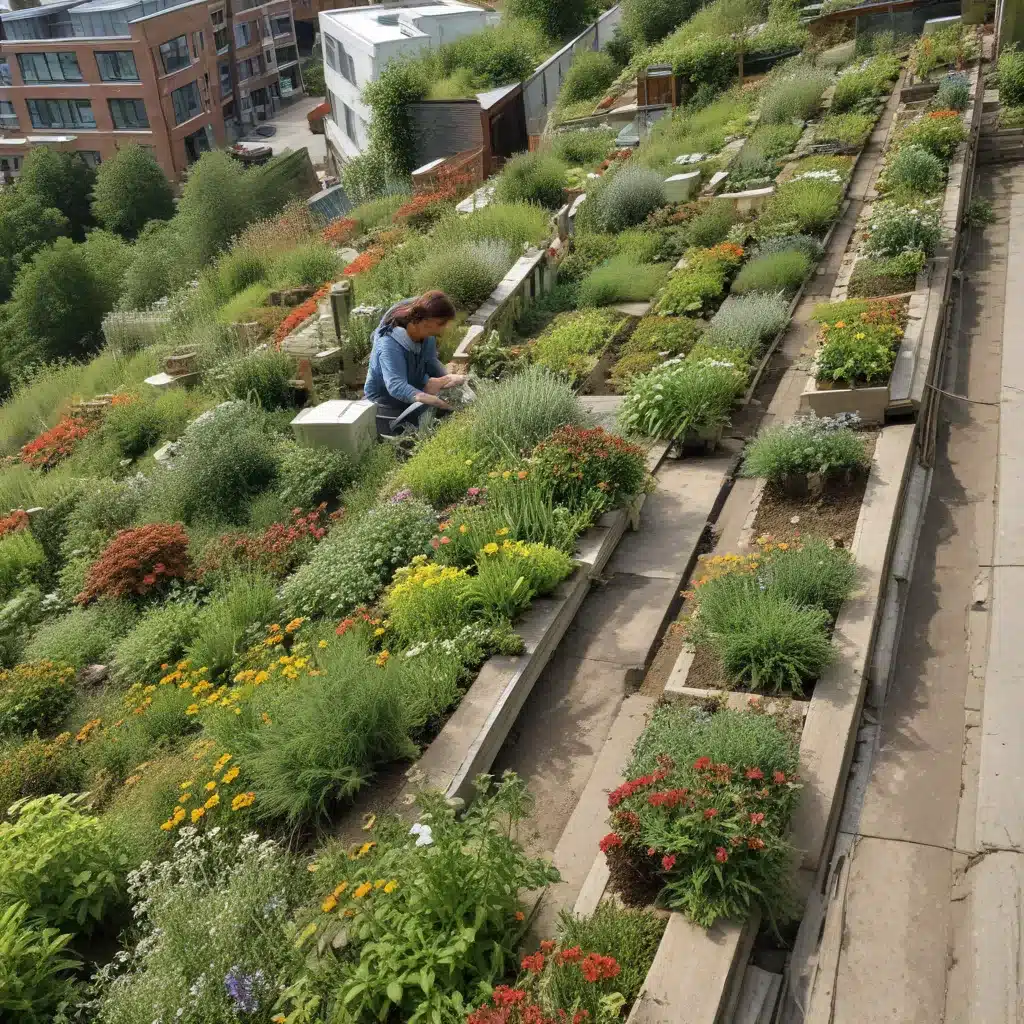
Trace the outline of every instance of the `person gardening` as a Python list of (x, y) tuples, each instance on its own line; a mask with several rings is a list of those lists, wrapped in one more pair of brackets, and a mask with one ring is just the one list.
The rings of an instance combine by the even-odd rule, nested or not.
[(418, 297), (404, 300), (391, 307), (384, 315), (374, 334), (364, 391), (365, 397), (390, 414), (399, 415), (411, 404), (417, 402), (450, 412), (451, 407), (441, 396), (442, 391), (465, 381), (464, 375), (449, 373), (438, 357), (436, 336), (455, 318), (455, 309), (450, 299), (441, 291), (430, 291)]

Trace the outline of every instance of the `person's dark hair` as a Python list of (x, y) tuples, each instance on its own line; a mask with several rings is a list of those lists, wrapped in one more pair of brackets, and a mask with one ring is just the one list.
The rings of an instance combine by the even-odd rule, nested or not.
[(455, 317), (456, 311), (452, 302), (445, 293), (439, 290), (433, 290), (425, 293), (407, 303), (401, 304), (395, 308), (388, 319), (388, 324), (406, 327), (412, 323), (435, 319), (447, 321)]

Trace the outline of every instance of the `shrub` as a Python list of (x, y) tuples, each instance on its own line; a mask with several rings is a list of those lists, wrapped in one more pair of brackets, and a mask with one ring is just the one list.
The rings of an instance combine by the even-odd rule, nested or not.
[(806, 278), (811, 268), (811, 262), (807, 255), (800, 251), (790, 250), (757, 257), (743, 266), (732, 284), (732, 292), (742, 295), (749, 292), (784, 293), (794, 293)]
[(649, 299), (664, 282), (669, 270), (667, 265), (638, 264), (630, 255), (619, 255), (612, 258), (592, 271), (581, 283), (578, 300), (580, 307), (599, 307), (621, 302), (643, 301)]
[(87, 772), (81, 744), (74, 739), (71, 733), (65, 732), (50, 740), (34, 737), (21, 741), (10, 741), (0, 745), (0, 807), (6, 809), (20, 798), (77, 792), (82, 786)]
[(792, 152), (803, 133), (802, 127), (796, 123), (784, 122), (775, 124), (759, 124), (752, 134), (748, 142), (748, 146), (756, 150), (765, 158), (770, 160), (776, 159)]
[(114, 538), (89, 570), (84, 589), (76, 598), (77, 603), (85, 604), (94, 599), (114, 599), (152, 596), (164, 591), (173, 581), (187, 579), (191, 571), (188, 553), (188, 537), (180, 524), (162, 524), (158, 523), (122, 531)]
[(615, 131), (599, 128), (585, 128), (556, 133), (552, 141), (552, 153), (567, 165), (589, 167), (597, 165), (607, 156), (615, 141)]
[(941, 28), (930, 34), (922, 36), (915, 42), (911, 55), (911, 61), (916, 75), (921, 78), (927, 78), (935, 68), (941, 65), (953, 64), (960, 68), (968, 61), (976, 58), (978, 51), (975, 29), (958, 23)]
[(27, 645), (23, 654), (26, 661), (48, 660), (68, 664), (77, 669), (93, 663), (105, 663), (113, 644), (132, 629), (137, 617), (133, 608), (123, 602), (104, 602), (85, 608), (75, 608), (66, 614), (43, 623)]
[(844, 114), (831, 114), (823, 118), (815, 128), (814, 133), (815, 142), (819, 144), (836, 143), (857, 148), (865, 141), (872, 131), (875, 121), (872, 115), (853, 113)]
[(648, 373), (662, 362), (664, 357), (657, 352), (648, 350), (633, 352), (620, 356), (610, 372), (608, 382), (613, 394), (623, 394), (628, 388), (629, 384), (635, 377)]
[(538, 247), (546, 244), (551, 236), (550, 216), (545, 210), (531, 203), (500, 203), (496, 202), (465, 215), (456, 215), (444, 218), (435, 226), (431, 234), (431, 244), (441, 248), (453, 248), (467, 241), (502, 240), (514, 252), (528, 245)]
[(70, 710), (75, 698), (75, 673), (71, 667), (47, 661), (21, 664), (10, 670), (0, 671), (0, 735), (26, 735), (36, 731), (46, 733), (55, 729), (64, 719)]
[(755, 252), (756, 256), (765, 256), (780, 252), (797, 251), (805, 254), (812, 263), (817, 262), (823, 253), (823, 247), (817, 239), (810, 235), (797, 234), (793, 235), (778, 235), (759, 240)]
[(822, 343), (817, 356), (816, 375), (819, 379), (883, 384), (888, 380), (895, 362), (896, 350), (906, 322), (905, 305), (898, 301), (874, 301), (854, 300), (820, 307), (814, 311), (814, 318), (820, 322)]
[(879, 190), (884, 193), (903, 192), (914, 194), (926, 194), (933, 193), (941, 189), (945, 181), (946, 175), (945, 167), (940, 159), (918, 145), (904, 145), (895, 151), (886, 166)]
[(0, 605), (0, 667), (17, 665), (34, 628), (43, 619), (42, 592), (38, 586), (33, 585), (22, 588), (4, 604)]
[(282, 593), (286, 608), (299, 615), (324, 615), (339, 618), (359, 605), (371, 603), (390, 580), (394, 570), (410, 561), (414, 555), (425, 551), (437, 523), (430, 508), (416, 498), (388, 502), (375, 508), (363, 517), (319, 546), (311, 559), (286, 581)]
[(593, 200), (597, 205), (596, 217), (602, 230), (616, 232), (641, 224), (655, 210), (666, 204), (663, 175), (643, 167), (627, 164), (616, 172)]
[(708, 248), (725, 241), (731, 228), (740, 218), (733, 203), (728, 200), (713, 200), (685, 224), (685, 236), (688, 244), (693, 247)]
[(147, 611), (133, 628), (113, 645), (113, 661), (112, 672), (115, 679), (122, 684), (153, 681), (158, 675), (162, 665), (179, 661), (197, 634), (200, 621), (200, 607), (191, 601), (171, 601)]
[(27, 904), (29, 917), (50, 926), (73, 926), (79, 931), (88, 932), (108, 914), (120, 898), (120, 872), (123, 862), (99, 819), (80, 810), (81, 797), (52, 795), (18, 802), (8, 812), (9, 821), (0, 823), (0, 851), (5, 867), (0, 883), (0, 905)]
[(470, 587), (470, 579), (466, 570), (427, 561), (425, 555), (415, 557), (410, 565), (399, 569), (382, 601), (391, 628), (403, 646), (410, 646), (421, 641), (435, 638), (445, 639), (457, 634), (470, 619), (466, 609), (466, 600)]
[(770, 79), (759, 100), (760, 124), (775, 125), (795, 120), (804, 120), (816, 111), (823, 93), (829, 84), (832, 76), (826, 69), (804, 64), (787, 74)]
[(80, 441), (94, 431), (98, 425), (95, 420), (75, 415), (65, 415), (53, 426), (22, 447), (20, 453), (21, 462), (36, 469), (48, 470), (53, 468), (72, 454)]
[(477, 575), (471, 578), (468, 602), (482, 611), (485, 619), (497, 623), (515, 620), (521, 610), (525, 610), (535, 596), (547, 596), (574, 570), (574, 560), (566, 552), (544, 544), (505, 539), (499, 545), (496, 540), (485, 544), (476, 555)]
[(33, 535), (26, 529), (0, 537), (0, 599), (5, 601), (23, 586), (30, 584), (40, 571), (45, 561), (45, 555), (42, 547)]
[(828, 636), (829, 613), (821, 608), (801, 606), (770, 590), (762, 592), (755, 577), (736, 572), (706, 582), (698, 591), (698, 612), (690, 621), (689, 634), (693, 642), (710, 644), (719, 658), (730, 682), (776, 693), (787, 691), (799, 696), (803, 694), (804, 685), (815, 680), (835, 654)]
[(925, 255), (921, 250), (915, 249), (901, 252), (894, 256), (878, 258), (863, 257), (856, 263), (848, 285), (848, 296), (853, 297), (881, 296), (914, 290), (917, 276), (926, 263)]
[(600, 355), (610, 342), (622, 320), (622, 316), (611, 311), (588, 310), (575, 313), (560, 314), (531, 346), (531, 355), (536, 362), (555, 372), (564, 373), (574, 382), (587, 377), (597, 364)]
[(484, 467), (473, 442), (473, 427), (467, 415), (445, 419), (434, 433), (419, 442), (411, 457), (403, 464), (395, 475), (393, 483), (397, 488), (408, 488), (412, 493), (435, 507), (442, 508), (459, 500), (479, 476)]
[(760, 433), (747, 449), (742, 470), (744, 476), (763, 477), (776, 483), (791, 474), (819, 473), (824, 476), (839, 471), (865, 469), (867, 464), (864, 443), (855, 431), (829, 419), (800, 419), (787, 424), (769, 427)]
[(97, 171), (92, 206), (94, 214), (103, 226), (132, 240), (150, 220), (169, 220), (174, 214), (173, 191), (163, 171), (153, 156), (141, 146), (130, 144), (118, 150), (113, 157), (103, 162)]
[(572, 425), (559, 429), (535, 448), (531, 462), (534, 472), (551, 481), (554, 501), (573, 509), (596, 507), (597, 512), (615, 508), (629, 501), (643, 490), (646, 476), (646, 455), (642, 448), (600, 428), (582, 429)]
[(348, 455), (343, 451), (318, 447), (307, 447), (289, 440), (279, 442), (278, 455), (277, 493), (288, 506), (303, 509), (312, 509), (322, 500), (334, 499), (355, 478), (355, 469)]
[(581, 403), (568, 384), (543, 366), (532, 366), (520, 373), (481, 388), (474, 406), (472, 420), (472, 447), (491, 463), (504, 459), (518, 459), (560, 426), (583, 422), (585, 415)]
[(525, 469), (514, 472), (507, 470), (488, 475), (487, 498), (488, 523), (486, 542), (499, 535), (498, 530), (508, 530), (511, 538), (530, 543), (540, 543), (572, 553), (577, 536), (594, 520), (592, 507), (573, 511), (555, 502), (549, 481), (540, 474)]
[(116, 533), (133, 525), (140, 513), (149, 491), (149, 482), (140, 474), (124, 480), (94, 480), (88, 489), (82, 492), (67, 518), (65, 535), (62, 545), (62, 554), (65, 559), (85, 553), (97, 555)]
[(620, 349), (620, 355), (624, 356), (642, 353), (653, 353), (661, 355), (686, 355), (702, 336), (706, 325), (698, 319), (687, 317), (665, 317), (649, 316), (641, 319), (629, 337)]
[(959, 145), (967, 137), (967, 129), (963, 120), (957, 112), (952, 110), (935, 110), (911, 121), (900, 130), (896, 142), (902, 148), (909, 146), (918, 146), (948, 164)]
[(1002, 49), (997, 64), (997, 80), (1001, 105), (1009, 107), (1024, 105), (1024, 54), (1016, 43)]
[(625, 0), (623, 7), (623, 27), (626, 33), (639, 44), (654, 43), (666, 36), (689, 17), (693, 13), (694, 5), (687, 0)]
[(635, 747), (625, 783), (609, 794), (610, 822), (614, 830), (601, 841), (615, 878), (623, 869), (664, 883), (662, 900), (705, 928), (721, 918), (744, 919), (755, 906), (771, 921), (788, 917), (793, 907), (790, 895), (790, 850), (786, 841), (788, 822), (798, 799), (796, 746), (771, 715), (723, 710), (710, 715), (698, 708), (669, 705), (659, 709)]
[(966, 109), (971, 99), (970, 87), (968, 77), (961, 73), (954, 73), (944, 77), (931, 103), (936, 110), (949, 110), (962, 111)]
[(789, 600), (797, 606), (823, 608), (833, 617), (855, 588), (858, 572), (848, 550), (832, 547), (822, 538), (809, 538), (796, 545), (764, 545), (768, 552), (758, 577), (765, 591)]
[(258, 212), (255, 208), (251, 180), (240, 164), (226, 153), (217, 151), (204, 154), (191, 168), (181, 198), (176, 218), (184, 230), (193, 259), (197, 265), (204, 266), (216, 257)]
[(902, 206), (889, 200), (874, 204), (864, 244), (864, 253), (881, 257), (896, 256), (903, 252), (915, 250), (922, 252), (926, 258), (933, 255), (941, 236), (939, 212), (934, 203), (923, 203), (915, 207)]
[(766, 204), (758, 223), (758, 230), (762, 235), (804, 233), (818, 234), (823, 232), (838, 215), (843, 193), (843, 186), (831, 180), (815, 178), (804, 178), (800, 180), (791, 180), (781, 185)]
[(215, 410), (208, 416), (194, 422), (183, 436), (173, 470), (166, 471), (155, 480), (156, 492), (154, 496), (156, 511), (168, 519), (180, 519), (187, 523), (202, 521), (236, 523), (246, 520), (251, 499), (273, 481), (277, 470), (277, 461), (265, 418), (254, 408), (239, 402)]
[(192, 405), (186, 393), (181, 391), (169, 391), (157, 397), (141, 399), (133, 396), (112, 405), (105, 414), (101, 432), (103, 437), (112, 439), (117, 451), (123, 458), (136, 459), (141, 456), (161, 439), (177, 436), (185, 426), (192, 412)]
[(294, 359), (285, 352), (272, 349), (262, 349), (251, 352), (229, 361), (218, 368), (220, 390), (229, 399), (252, 402), (267, 410), (291, 408), (294, 404), (294, 390), (292, 382), (296, 372)]
[(656, 311), (663, 315), (677, 315), (689, 312), (698, 312), (706, 305), (723, 294), (728, 276), (738, 266), (743, 255), (743, 249), (731, 243), (722, 243), (714, 248), (691, 250), (687, 253), (685, 266), (671, 275), (656, 306)]
[(502, 203), (535, 203), (552, 211), (563, 205), (566, 167), (557, 157), (541, 152), (519, 154), (507, 162), (498, 178), (495, 188), (495, 198)]
[(58, 929), (43, 928), (27, 919), (29, 908), (22, 902), (0, 909), (0, 1016), (27, 1024), (45, 1024), (56, 1019), (57, 1012), (70, 1003), (75, 995), (73, 983), (68, 974), (79, 966), (79, 961), (65, 950), (72, 935), (60, 933)]
[(322, 242), (311, 242), (297, 247), (281, 256), (275, 263), (271, 273), (274, 280), (281, 285), (288, 287), (303, 285), (310, 287), (318, 287), (337, 278), (342, 269), (342, 263), (331, 246)]
[(599, 98), (617, 77), (618, 69), (612, 57), (605, 51), (583, 51), (575, 57), (562, 82), (562, 89), (559, 95), (559, 102), (564, 104)]
[(492, 239), (465, 242), (451, 250), (440, 250), (430, 255), (417, 271), (417, 290), (421, 292), (436, 289), (444, 291), (460, 309), (474, 309), (486, 300), (514, 263), (508, 246), (504, 242)]
[(731, 408), (745, 381), (745, 375), (732, 364), (707, 360), (673, 359), (646, 375), (632, 379), (620, 411), (620, 422), (627, 432), (637, 435), (681, 441), (690, 433), (712, 430), (727, 422)]
[(890, 83), (898, 77), (901, 64), (900, 59), (892, 54), (880, 54), (858, 65), (852, 66), (841, 73), (837, 80), (830, 109), (831, 114), (845, 113), (860, 105), (888, 92)]
[(789, 318), (789, 304), (783, 296), (760, 293), (751, 293), (727, 299), (716, 313), (704, 335), (704, 341), (707, 345), (720, 347), (734, 353), (737, 359), (748, 361), (756, 354), (763, 342), (773, 337), (787, 325)]

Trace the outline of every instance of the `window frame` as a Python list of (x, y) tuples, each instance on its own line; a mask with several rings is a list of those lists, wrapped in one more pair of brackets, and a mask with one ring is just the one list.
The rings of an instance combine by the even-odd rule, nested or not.
[[(193, 80), (175, 89), (170, 93), (176, 126), (186, 123), (204, 112), (202, 100), (197, 80)], [(179, 116), (179, 103), (176, 97), (183, 96), (187, 90), (191, 90), (195, 97), (196, 105), (195, 111), (183, 117)]]
[[(25, 99), (32, 127), (38, 130), (96, 130), (97, 126), (91, 100), (76, 98), (53, 99), (45, 97)], [(37, 116), (39, 104), (54, 105), (59, 109), (62, 103), (70, 116), (72, 109), (76, 110), (79, 123), (74, 123), (74, 116), (70, 117), (70, 124), (62, 120), (60, 124), (44, 123), (38, 123)], [(86, 121), (81, 121), (81, 115), (83, 107), (87, 109), (91, 118), (91, 124)]]
[[(118, 50), (110, 51), (96, 50), (94, 54), (100, 79), (104, 82), (137, 82), (141, 80), (138, 71), (138, 67), (133, 50)], [(104, 70), (104, 62), (100, 58), (106, 58), (120, 70), (120, 66), (124, 63), (125, 57), (129, 58), (134, 72), (133, 77), (119, 74), (108, 77)]]
[[(20, 128), (18, 113), (13, 101), (4, 99), (0, 99), (0, 127), (17, 129)], [(11, 112), (7, 113), (2, 109), (5, 104)]]
[[(77, 54), (73, 51), (41, 51), (43, 52), (16, 53), (16, 57), (24, 84), (28, 85), (47, 84), (67, 82), (83, 82), (83, 75), (77, 58)], [(47, 77), (30, 77), (26, 72), (26, 62), (42, 60), (47, 72)], [(77, 73), (77, 77), (73, 74), (69, 76), (65, 67), (63, 58), (69, 58)], [(55, 70), (59, 70), (59, 78), (53, 74)]]
[[(189, 67), (192, 63), (189, 47), (189, 41), (187, 33), (183, 33), (158, 45), (158, 51), (164, 75), (169, 75)], [(179, 58), (184, 57), (184, 63), (169, 68), (168, 63), (169, 58)]]
[[(150, 123), (145, 105), (144, 99), (140, 97), (131, 97), (127, 98), (117, 97), (108, 98), (108, 107), (115, 131), (145, 131), (150, 129)], [(141, 105), (142, 121), (133, 125), (127, 123), (119, 124), (118, 119), (115, 115), (115, 109), (121, 110), (121, 104)], [(139, 106), (134, 106), (135, 113), (138, 114)]]

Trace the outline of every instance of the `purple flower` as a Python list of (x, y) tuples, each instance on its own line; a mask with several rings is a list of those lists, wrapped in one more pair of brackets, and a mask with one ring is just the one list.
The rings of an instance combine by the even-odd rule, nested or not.
[(251, 974), (246, 974), (238, 965), (234, 965), (224, 978), (224, 986), (227, 993), (234, 1003), (234, 1008), (236, 1012), (248, 1014), (256, 1013), (260, 1007), (258, 992), (264, 982), (264, 975), (261, 969)]
[(400, 503), (409, 499), (413, 496), (411, 489), (402, 489), (390, 497), (390, 502), (395, 504)]

